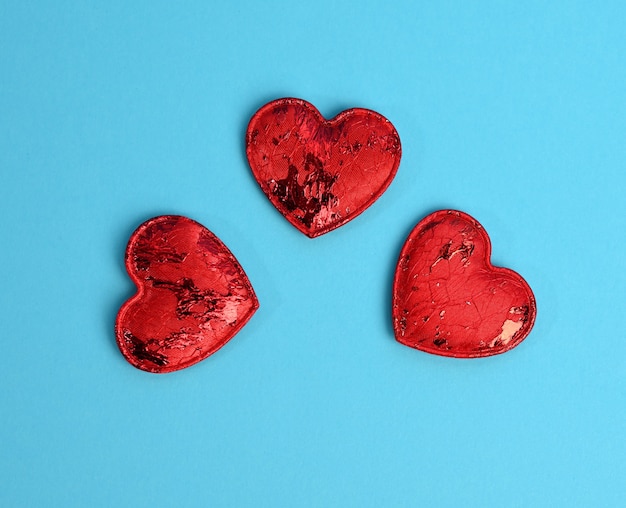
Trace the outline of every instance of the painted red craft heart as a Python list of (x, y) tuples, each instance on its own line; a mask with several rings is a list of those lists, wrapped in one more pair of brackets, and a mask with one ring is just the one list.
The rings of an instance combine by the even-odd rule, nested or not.
[(300, 99), (284, 98), (268, 103), (253, 115), (247, 130), (246, 141), (247, 158), (257, 181), (274, 206), (298, 229), (311, 238), (324, 234), (346, 223), (361, 213), (378, 199), (391, 183), (397, 171), (401, 156), (401, 146), (399, 136), (391, 122), (376, 112), (358, 108), (347, 110), (327, 121), (312, 104)]
[(128, 273), (139, 291), (121, 307), (116, 320), (116, 339), (121, 352), (130, 363), (140, 369), (155, 373), (166, 373), (188, 367), (210, 356), (232, 338), (248, 321), (259, 306), (257, 298), (245, 273), (231, 252), (216, 236), (199, 223), (182, 216), (161, 216), (149, 220), (140, 226), (130, 238), (126, 253), (126, 265)]
[(532, 329), (536, 314), (536, 302), (530, 287), (520, 275), (510, 269), (495, 267), (490, 263), (491, 244), (487, 233), (477, 221), (463, 212), (443, 210), (427, 216), (413, 229), (402, 249), (395, 275), (393, 291), (393, 323), (396, 339), (403, 344), (432, 354), (462, 358), (485, 357), (509, 351), (525, 339)]

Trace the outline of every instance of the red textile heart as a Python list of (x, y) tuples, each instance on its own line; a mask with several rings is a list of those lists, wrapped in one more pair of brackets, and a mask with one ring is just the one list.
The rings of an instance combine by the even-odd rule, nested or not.
[(393, 290), (393, 324), (396, 339), (403, 344), (432, 354), (462, 358), (484, 357), (506, 352), (521, 343), (532, 330), (536, 314), (536, 302), (530, 287), (520, 275), (510, 269), (495, 267), (490, 263), (491, 244), (487, 233), (477, 221), (463, 212), (443, 210), (427, 216), (413, 229), (402, 249), (395, 275)]
[(269, 102), (253, 115), (247, 130), (246, 141), (247, 157), (255, 178), (274, 206), (298, 229), (311, 238), (324, 234), (346, 223), (361, 213), (378, 199), (391, 183), (397, 171), (401, 156), (400, 139), (393, 125), (381, 115), (373, 111), (357, 108), (344, 111), (331, 120), (326, 120), (313, 105), (301, 99), (285, 98)]
[(166, 373), (188, 367), (210, 356), (232, 338), (248, 321), (259, 306), (257, 298), (245, 273), (231, 252), (214, 234), (197, 222), (182, 216), (160, 216), (147, 221), (134, 232), (129, 241), (126, 253), (126, 268), (139, 291), (121, 307), (116, 320), (116, 339), (121, 352), (130, 363), (140, 369), (155, 373)]

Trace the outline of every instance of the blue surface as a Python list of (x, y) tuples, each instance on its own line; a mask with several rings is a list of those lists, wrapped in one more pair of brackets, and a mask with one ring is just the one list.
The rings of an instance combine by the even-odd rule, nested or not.
[[(380, 2), (238, 3), (34, 2), (4, 0), (0, 6), (0, 250), (2, 367), (0, 377), (0, 506), (339, 506), (626, 506), (626, 330), (624, 325), (626, 228), (626, 4), (622, 2), (480, 2)], [(262, 305), (246, 328), (218, 353), (193, 368), (163, 376), (147, 374), (128, 365), (115, 346), (113, 325), (117, 309), (134, 292), (123, 266), (124, 245), (133, 229), (146, 218), (163, 213), (185, 214), (204, 224), (226, 243), (246, 269)], [(390, 288), (396, 258), (407, 233), (427, 212), (446, 207), (461, 209), (476, 217), (492, 236), (494, 263), (520, 271), (535, 291), (539, 309), (536, 327), (524, 343), (506, 355), (463, 362), (429, 355), (396, 344), (390, 325)], [(375, 109), (394, 122), (403, 141), (403, 159), (395, 182), (375, 205), (348, 225), (312, 241), (297, 231), (275, 211), (254, 182), (244, 155), (244, 131), (251, 114), (266, 101), (283, 96), (301, 97), (314, 103), (327, 118), (352, 105)]]

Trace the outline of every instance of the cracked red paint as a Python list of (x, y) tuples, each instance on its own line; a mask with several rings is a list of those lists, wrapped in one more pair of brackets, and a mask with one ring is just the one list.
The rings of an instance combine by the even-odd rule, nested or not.
[(123, 305), (118, 314), (115, 327), (118, 346), (127, 360), (137, 368), (154, 373), (166, 373), (188, 367), (210, 356), (232, 338), (248, 321), (260, 305), (245, 273), (231, 252), (214, 234), (197, 222), (182, 216), (161, 216), (149, 220), (140, 226), (130, 238), (126, 253), (126, 265), (128, 273), (139, 291)]
[(247, 129), (246, 142), (247, 157), (254, 175), (264, 193), (292, 225), (311, 238), (324, 234), (346, 223), (361, 213), (378, 199), (391, 183), (397, 171), (401, 156), (400, 139), (393, 125), (381, 115), (373, 111), (357, 108), (344, 111), (331, 120), (326, 120), (313, 105), (301, 99), (283, 98), (266, 104), (252, 118)]
[(392, 314), (395, 338), (403, 344), (432, 354), (462, 358), (485, 357), (505, 352), (515, 347), (527, 337), (533, 326), (536, 314), (536, 302), (530, 287), (520, 275), (510, 269), (495, 267), (490, 263), (491, 244), (487, 233), (477, 221), (463, 212), (443, 210), (427, 216), (413, 229), (402, 249), (394, 278)]

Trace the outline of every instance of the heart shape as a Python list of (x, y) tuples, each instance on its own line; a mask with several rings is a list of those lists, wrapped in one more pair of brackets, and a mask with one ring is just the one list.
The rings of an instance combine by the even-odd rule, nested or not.
[(326, 120), (313, 105), (301, 99), (284, 98), (270, 102), (257, 111), (250, 120), (246, 136), (246, 153), (252, 171), (261, 188), (275, 207), (299, 230), (311, 238), (319, 236), (341, 226), (361, 213), (377, 200), (388, 187), (396, 174), (401, 159), (401, 146), (399, 136), (391, 122), (376, 112), (359, 108), (344, 111), (331, 120)]
[(522, 277), (512, 270), (493, 266), (490, 261), (491, 245), (489, 237), (481, 225), (469, 215), (458, 211), (442, 210), (425, 217), (410, 233), (402, 249), (394, 278), (392, 314), (395, 338), (403, 344), (432, 354), (462, 358), (485, 357), (509, 351), (525, 339), (532, 329), (536, 315), (536, 302), (530, 287)]
[(152, 218), (141, 225), (131, 236), (126, 252), (126, 268), (139, 291), (123, 304), (118, 314), (115, 327), (118, 346), (127, 360), (137, 368), (154, 373), (165, 373), (186, 368), (210, 356), (232, 338), (248, 321), (260, 305), (246, 275), (234, 256), (218, 238), (202, 225), (186, 217), (169, 215)]

